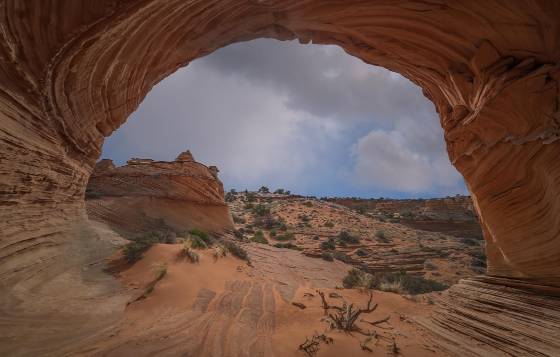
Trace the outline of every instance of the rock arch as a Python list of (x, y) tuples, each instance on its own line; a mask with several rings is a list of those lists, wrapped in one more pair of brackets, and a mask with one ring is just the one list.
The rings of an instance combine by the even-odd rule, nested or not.
[(151, 87), (178, 68), (227, 44), (262, 37), (339, 45), (352, 55), (402, 74), (421, 87), (439, 113), (451, 161), (464, 177), (483, 223), (487, 243), (489, 275), (525, 279), (535, 283), (560, 286), (560, 96), (560, 2), (540, 0), (462, 2), (443, 0), (425, 1), (219, 0), (195, 1), (173, 0), (52, 0), (27, 2), (7, 0), (0, 2), (0, 228), (0, 280), (11, 285), (57, 259), (60, 248), (71, 243), (64, 233), (71, 222), (84, 218), (83, 190), (105, 139), (134, 111)]

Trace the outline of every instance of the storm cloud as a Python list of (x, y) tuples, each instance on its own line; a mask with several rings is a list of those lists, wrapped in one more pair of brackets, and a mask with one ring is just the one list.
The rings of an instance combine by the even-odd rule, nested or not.
[(303, 45), (296, 42), (282, 42), (274, 40), (257, 40), (226, 47), (192, 63), (161, 82), (151, 91), (138, 109), (121, 128), (106, 141), (103, 156), (122, 163), (130, 157), (147, 157), (169, 161), (179, 152), (190, 148), (198, 161), (220, 166), (222, 180), (227, 188), (254, 189), (264, 184), (273, 188), (284, 187), (303, 194), (351, 196), (428, 196), (465, 193), (463, 180), (448, 161), (441, 128), (432, 104), (422, 96), (420, 89), (400, 75), (366, 64), (335, 46)]

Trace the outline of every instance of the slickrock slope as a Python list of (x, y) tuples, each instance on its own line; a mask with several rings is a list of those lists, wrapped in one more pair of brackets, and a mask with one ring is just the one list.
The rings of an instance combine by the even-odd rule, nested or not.
[[(419, 275), (450, 285), (456, 283), (462, 278), (471, 277), (485, 272), (485, 261), (483, 241), (469, 238), (460, 238), (440, 232), (430, 232), (413, 229), (397, 221), (393, 222), (357, 212), (344, 206), (326, 201), (292, 196), (268, 194), (269, 195), (249, 194), (251, 202), (246, 194), (240, 193), (228, 204), (236, 222), (237, 234), (242, 233), (245, 239), (252, 239), (258, 230), (262, 230), (270, 245), (291, 243), (301, 250), (302, 254), (320, 259), (325, 253), (333, 255), (343, 253), (340, 259), (344, 259), (349, 264), (371, 273), (381, 273), (405, 271), (412, 274)], [(344, 231), (359, 239), (359, 242), (341, 245), (338, 236)], [(259, 216), (258, 211), (259, 207), (265, 207), (270, 213)], [(334, 248), (321, 248), (329, 240), (334, 241)], [(270, 227), (271, 223), (277, 226)]]
[(218, 169), (214, 166), (208, 167), (194, 160), (189, 151), (180, 154), (174, 162), (164, 162), (145, 159), (130, 159), (125, 166), (115, 167), (110, 160), (101, 160), (96, 166), (91, 176), (86, 191), (88, 218), (105, 222), (124, 235), (148, 231), (166, 226), (177, 231), (183, 231), (194, 228), (199, 228), (209, 232), (221, 233), (234, 227), (224, 197), (223, 186), (217, 175)]

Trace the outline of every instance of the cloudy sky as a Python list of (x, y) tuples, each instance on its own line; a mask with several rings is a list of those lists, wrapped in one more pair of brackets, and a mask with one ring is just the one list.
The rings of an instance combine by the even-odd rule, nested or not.
[(264, 184), (274, 189), (281, 187), (302, 194), (322, 196), (400, 197), (434, 197), (466, 192), (462, 178), (449, 162), (445, 149), (442, 130), (433, 106), (421, 93), (420, 89), (399, 75), (364, 63), (335, 46), (303, 45), (298, 43), (263, 39), (231, 45), (192, 63), (164, 80), (151, 91), (138, 109), (119, 130), (106, 140), (102, 156), (123, 165), (130, 156), (172, 161), (179, 152), (190, 149), (197, 161), (218, 166), (226, 189), (255, 189)]

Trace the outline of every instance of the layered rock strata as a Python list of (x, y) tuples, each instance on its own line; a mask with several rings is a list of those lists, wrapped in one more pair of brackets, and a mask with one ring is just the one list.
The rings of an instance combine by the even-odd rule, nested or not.
[(211, 232), (219, 233), (234, 227), (224, 197), (223, 185), (217, 176), (217, 168), (213, 169), (195, 161), (189, 151), (179, 154), (176, 160), (171, 162), (155, 161), (148, 159), (130, 159), (125, 166), (115, 167), (111, 160), (101, 160), (95, 167), (86, 188), (87, 209), (90, 219), (103, 221), (125, 235), (142, 232), (149, 230), (168, 229), (180, 231), (196, 228)]

